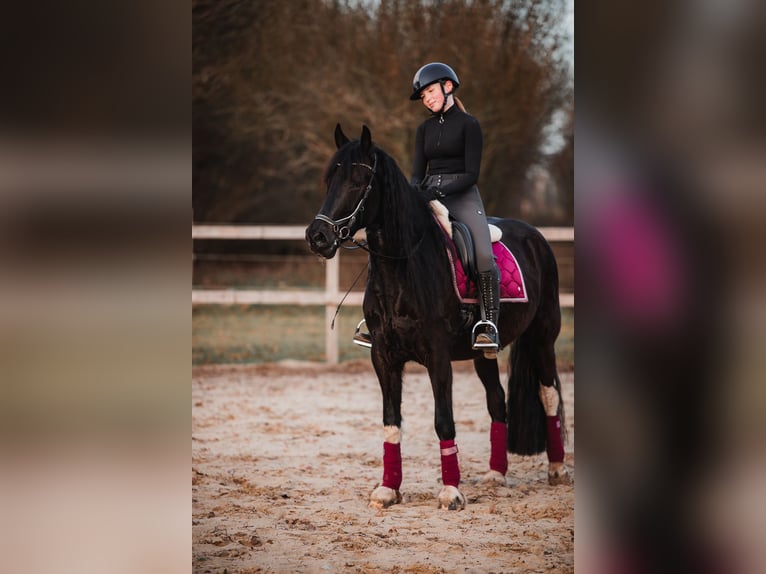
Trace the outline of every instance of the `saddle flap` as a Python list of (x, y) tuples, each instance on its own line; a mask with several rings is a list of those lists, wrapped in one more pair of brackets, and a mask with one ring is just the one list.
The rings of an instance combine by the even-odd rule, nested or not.
[(475, 250), (473, 240), (468, 226), (461, 222), (454, 220), (452, 222), (452, 237), (458, 257), (462, 265), (464, 270), (469, 277), (476, 277), (475, 256)]

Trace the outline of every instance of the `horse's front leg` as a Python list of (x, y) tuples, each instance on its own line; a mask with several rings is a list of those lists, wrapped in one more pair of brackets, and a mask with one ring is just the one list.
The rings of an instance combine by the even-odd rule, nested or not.
[(401, 502), (400, 488), (402, 480), (401, 441), (401, 406), (403, 361), (393, 361), (380, 350), (373, 347), (372, 354), (372, 361), (381, 387), (383, 402), (383, 418), (384, 432), (383, 455), (383, 478), (381, 482), (373, 491), (370, 497), (369, 507), (381, 509)]
[(487, 359), (483, 356), (474, 360), (474, 367), (485, 389), (487, 408), (491, 418), (490, 439), (490, 450), (489, 470), (480, 481), (485, 483), (506, 485), (506, 480), (505, 476), (508, 468), (507, 447), (507, 432), (505, 398), (505, 394), (500, 380), (497, 359)]
[(447, 355), (440, 360), (436, 359), (427, 366), (431, 382), (435, 403), (435, 429), (440, 442), (442, 480), (443, 486), (438, 496), (439, 507), (443, 509), (458, 510), (465, 508), (466, 501), (463, 495), (459, 490), (460, 474), (459, 463), (457, 454), (458, 450), (455, 440), (456, 434), (452, 406), (452, 373), (451, 364)]

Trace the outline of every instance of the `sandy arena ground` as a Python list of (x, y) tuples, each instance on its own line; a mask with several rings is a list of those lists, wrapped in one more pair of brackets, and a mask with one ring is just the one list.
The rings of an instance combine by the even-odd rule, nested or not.
[[(381, 396), (376, 378), (368, 362), (353, 362), (334, 367), (304, 363), (194, 368), (192, 386), (193, 412), (192, 446), (193, 566), (194, 573), (283, 573), (445, 573), (574, 572), (574, 485), (548, 486), (546, 454), (529, 457), (510, 455), (507, 486), (485, 486), (476, 482), (488, 469), (490, 424), (483, 388), (469, 363), (455, 363), (454, 406), (462, 477), (461, 490), (468, 500), (464, 511), (438, 510), (436, 496), (441, 486), (438, 442), (433, 427), (433, 400), (427, 374), (416, 364), (406, 370), (403, 398), (403, 503), (381, 511), (368, 508), (368, 496), (382, 478), (382, 447)], [(574, 479), (574, 373), (562, 373), (569, 439), (566, 445), (566, 462)]]

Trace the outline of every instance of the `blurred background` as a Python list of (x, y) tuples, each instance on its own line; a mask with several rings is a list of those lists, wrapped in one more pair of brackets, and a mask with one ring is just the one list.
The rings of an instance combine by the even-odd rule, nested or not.
[(455, 69), (462, 83), (457, 93), (482, 125), (485, 141), (480, 182), (488, 213), (533, 219), (540, 224), (572, 224), (573, 84), (573, 21), (565, 0), (548, 2), (390, 1), (382, 2), (302, 0), (292, 2), (224, 0), (193, 1), (193, 200), (194, 222), (308, 223), (322, 202), (321, 176), (335, 149), (332, 133), (338, 122), (353, 136), (367, 123), (376, 142), (398, 161), (409, 176), (417, 126), (429, 115), (425, 107), (409, 100), (413, 76), (420, 66), (431, 61), (444, 61)]

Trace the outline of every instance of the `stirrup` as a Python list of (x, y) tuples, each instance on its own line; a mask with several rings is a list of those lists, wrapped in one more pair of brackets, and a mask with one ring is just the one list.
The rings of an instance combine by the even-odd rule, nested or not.
[(363, 347), (370, 348), (372, 347), (372, 342), (370, 334), (361, 332), (361, 326), (366, 323), (366, 319), (362, 319), (357, 325), (355, 331), (352, 341), (355, 344)]
[[(472, 350), (483, 350), (488, 358), (494, 358), (490, 355), (494, 355), (496, 356), (498, 348), (498, 331), (496, 326), (493, 322), (486, 320), (481, 320), (476, 323), (472, 330)], [(485, 326), (489, 328), (490, 333), (481, 332), (477, 336), (476, 329), (479, 327), (483, 327)], [(481, 341), (477, 339), (482, 335), (486, 335), (486, 337), (482, 337), (482, 339), (488, 339), (488, 341), (483, 340)], [(492, 341), (492, 334), (494, 334), (494, 341)]]

